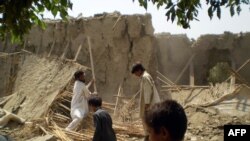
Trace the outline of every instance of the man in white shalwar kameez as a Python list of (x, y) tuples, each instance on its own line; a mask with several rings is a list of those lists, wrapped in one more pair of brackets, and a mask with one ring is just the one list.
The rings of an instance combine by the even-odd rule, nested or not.
[[(133, 65), (131, 73), (133, 74), (141, 79), (140, 82), (140, 116), (142, 120), (144, 119), (144, 118), (145, 110), (146, 112), (149, 108), (149, 107), (156, 103), (158, 103), (160, 102), (160, 98), (157, 90), (152, 77), (151, 76), (145, 69), (141, 63), (137, 63)], [(149, 140), (147, 139), (148, 134), (146, 130), (145, 124), (144, 121), (143, 122), (143, 126), (146, 137), (145, 141), (146, 140)]]
[(89, 111), (88, 107), (88, 103), (87, 99), (91, 93), (88, 88), (93, 82), (92, 80), (86, 87), (85, 83), (84, 72), (82, 71), (78, 71), (74, 73), (75, 81), (73, 89), (73, 94), (71, 104), (71, 111), (70, 116), (71, 114), (72, 121), (66, 128), (66, 130), (72, 130), (70, 131), (76, 130), (76, 129), (80, 123), (81, 123), (82, 119), (86, 117)]

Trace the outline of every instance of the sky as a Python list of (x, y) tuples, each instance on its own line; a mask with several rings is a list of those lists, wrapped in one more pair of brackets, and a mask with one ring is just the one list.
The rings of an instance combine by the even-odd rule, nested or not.
[[(166, 10), (163, 8), (157, 9), (157, 7), (150, 2), (147, 10), (140, 6), (139, 5), (138, 0), (132, 1), (134, 0), (71, 0), (73, 4), (73, 9), (69, 11), (69, 15), (73, 17), (77, 17), (81, 12), (84, 17), (89, 17), (94, 15), (98, 13), (119, 11), (122, 14), (141, 14), (150, 13), (152, 16), (152, 23), (156, 33), (164, 32), (168, 32), (172, 34), (186, 34), (190, 38), (197, 39), (200, 35), (207, 34), (221, 34), (225, 32), (225, 31), (229, 31), (233, 33), (246, 32), (250, 32), (250, 6), (242, 6), (242, 10), (239, 16), (237, 14), (233, 17), (230, 16), (229, 8), (226, 9), (222, 8), (221, 19), (218, 19), (215, 15), (211, 21), (207, 13), (207, 7), (204, 0), (202, 4), (202, 8), (199, 12), (198, 17), (199, 21), (192, 21), (190, 25), (192, 27), (189, 29), (184, 29), (176, 24), (166, 20), (168, 18), (165, 16)], [(53, 18), (53, 16), (49, 13), (45, 14), (45, 18)]]

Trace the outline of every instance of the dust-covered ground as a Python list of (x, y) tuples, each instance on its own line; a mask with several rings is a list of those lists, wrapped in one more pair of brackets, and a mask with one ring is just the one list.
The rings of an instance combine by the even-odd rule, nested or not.
[[(224, 115), (222, 114), (218, 114), (216, 109), (212, 108), (204, 108), (192, 106), (191, 106), (186, 109), (185, 110), (188, 117), (188, 128), (185, 137), (185, 141), (223, 141), (223, 131), (224, 125), (228, 124), (231, 125), (237, 124), (238, 125), (245, 124), (249, 124), (250, 122), (250, 116), (246, 115), (241, 117)], [(22, 141), (24, 141), (32, 138), (36, 136), (46, 135), (45, 134), (40, 127), (46, 127), (45, 122), (46, 121), (41, 120), (39, 121), (33, 121), (32, 123), (28, 123), (24, 125), (17, 125), (11, 127), (7, 127), (5, 128), (0, 130), (1, 135), (6, 135), (10, 136), (13, 140)], [(143, 140), (143, 138), (141, 137), (131, 136), (127, 135), (124, 133), (123, 135), (119, 135), (119, 137), (124, 137), (121, 139), (130, 141), (134, 140)]]

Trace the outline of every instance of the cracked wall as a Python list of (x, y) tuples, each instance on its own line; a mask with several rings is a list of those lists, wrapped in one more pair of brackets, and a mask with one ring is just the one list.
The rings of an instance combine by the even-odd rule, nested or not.
[[(150, 15), (121, 15), (118, 13), (113, 13), (109, 14), (99, 14), (93, 17), (88, 18), (72, 19), (67, 23), (58, 20), (47, 20), (47, 27), (45, 31), (37, 27), (33, 27), (29, 34), (25, 38), (24, 45), (20, 46), (11, 45), (9, 41), (0, 43), (0, 51), (9, 53), (19, 51), (23, 49), (30, 51), (39, 56), (66, 59), (74, 59), (79, 46), (82, 45), (77, 62), (85, 66), (90, 67), (90, 59), (87, 40), (87, 36), (91, 37), (92, 48), (98, 92), (106, 101), (112, 101), (116, 98), (112, 96), (117, 94), (119, 85), (123, 86), (125, 96), (131, 96), (136, 93), (139, 88), (139, 80), (134, 76), (130, 72), (131, 67), (134, 62), (139, 60), (144, 64), (146, 68), (153, 76), (157, 84), (159, 83), (156, 78), (156, 71), (158, 70), (174, 82), (192, 55), (196, 54), (193, 60), (194, 65), (195, 85), (201, 85), (208, 84), (207, 79), (207, 75), (209, 68), (215, 64), (219, 60), (234, 60), (235, 64), (235, 68), (239, 68), (246, 60), (250, 58), (249, 54), (250, 50), (249, 44), (250, 33), (234, 34), (226, 32), (225, 34), (217, 35), (203, 35), (196, 41), (190, 41), (186, 35), (173, 35), (165, 33), (154, 35), (154, 30), (152, 26)], [(4, 60), (2, 57), (0, 63), (3, 69), (0, 70), (0, 79), (3, 85), (0, 86), (1, 96), (8, 95), (15, 91), (12, 88), (16, 80), (9, 76), (15, 76), (18, 69), (18, 64), (14, 65), (10, 62), (15, 62), (15, 56), (5, 58)], [(189, 68), (183, 74), (177, 84), (189, 85)], [(249, 64), (238, 73), (247, 81), (250, 82), (250, 78), (249, 74), (250, 68)], [(87, 79), (90, 80), (91, 72), (87, 70)], [(221, 57), (215, 58), (216, 54), (222, 54)]]
[[(25, 50), (26, 49), (40, 55), (48, 56), (48, 55), (60, 58), (74, 59), (76, 53), (81, 43), (82, 47), (77, 62), (83, 65), (90, 67), (90, 60), (88, 47), (87, 36), (91, 37), (92, 50), (95, 69), (96, 79), (98, 92), (105, 100), (110, 101), (116, 100), (112, 95), (117, 95), (119, 84), (123, 86), (125, 96), (132, 96), (139, 90), (139, 80), (130, 73), (131, 66), (136, 61), (141, 61), (149, 71), (155, 76), (156, 64), (157, 64), (155, 50), (155, 39), (153, 35), (154, 30), (151, 23), (151, 15), (135, 15), (131, 16), (125, 15), (121, 15), (118, 13), (114, 13), (110, 14), (100, 14), (92, 18), (72, 19), (67, 23), (59, 21), (48, 21), (48, 25), (47, 29), (43, 31), (35, 26), (25, 38), (26, 44)], [(88, 71), (86, 75), (90, 76), (92, 72)]]
[[(195, 58), (194, 59), (194, 66), (195, 70), (194, 71), (196, 76), (195, 78), (197, 84), (207, 84), (207, 78), (209, 69), (219, 62), (228, 62), (234, 70), (236, 70), (249, 59), (250, 59), (250, 45), (249, 47), (250, 41), (250, 33), (243, 33), (235, 34), (228, 32), (223, 33), (225, 34), (215, 35), (204, 35), (199, 38), (198, 39), (192, 46), (193, 50), (193, 52), (197, 54)], [(241, 81), (237, 81), (241, 83), (244, 82), (249, 83), (250, 81), (250, 75), (249, 73), (250, 69), (250, 65), (249, 63), (243, 67), (238, 73), (240, 76)]]

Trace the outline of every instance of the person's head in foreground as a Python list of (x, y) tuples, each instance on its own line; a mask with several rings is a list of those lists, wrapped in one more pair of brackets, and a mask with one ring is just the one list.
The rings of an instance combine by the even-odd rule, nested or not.
[(134, 74), (134, 75), (139, 77), (142, 76), (142, 75), (145, 70), (145, 69), (141, 63), (140, 62), (136, 62), (138, 63), (135, 63), (132, 67), (131, 73)]
[(98, 108), (101, 108), (102, 104), (102, 98), (98, 96), (92, 95), (94, 96), (90, 96), (88, 100), (88, 103), (90, 111), (94, 111), (93, 112), (97, 111)]
[(85, 82), (85, 76), (84, 78), (85, 74), (83, 71), (79, 70), (75, 72), (74, 75), (75, 80), (78, 80), (83, 82), (84, 84)]
[(152, 141), (182, 141), (184, 137), (187, 127), (187, 118), (184, 110), (182, 106), (175, 101), (173, 100), (167, 100), (160, 103), (158, 103), (152, 106), (149, 110), (145, 112), (145, 116), (144, 118), (147, 128), (149, 135), (149, 140)]

